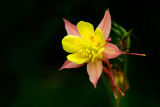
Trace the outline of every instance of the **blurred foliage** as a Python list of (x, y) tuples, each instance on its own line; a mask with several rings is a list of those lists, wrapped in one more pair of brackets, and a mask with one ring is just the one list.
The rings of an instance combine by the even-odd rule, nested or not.
[[(81, 20), (87, 21), (91, 23), (96, 27), (102, 19), (105, 10), (109, 7), (113, 19), (115, 19), (119, 24), (124, 26), (127, 30), (133, 27), (135, 28), (134, 33), (141, 42), (137, 42), (131, 36), (131, 41), (132, 43), (130, 51), (149, 54), (145, 59), (137, 56), (129, 56), (128, 69), (127, 74), (130, 86), (130, 89), (124, 97), (123, 107), (139, 107), (143, 106), (147, 107), (154, 106), (160, 106), (159, 99), (159, 88), (157, 84), (159, 80), (157, 80), (158, 76), (156, 73), (157, 69), (152, 67), (158, 66), (159, 64), (154, 62), (151, 56), (155, 55), (158, 58), (157, 48), (149, 44), (151, 42), (154, 46), (158, 46), (158, 39), (152, 41), (155, 35), (159, 34), (159, 30), (155, 31), (160, 23), (159, 18), (159, 12), (155, 8), (159, 7), (156, 2), (153, 9), (150, 8), (151, 3), (147, 4), (147, 1), (140, 2), (139, 0), (131, 1), (128, 6), (124, 5), (129, 2), (123, 1), (117, 1), (117, 2), (109, 0), (86, 0), (75, 1), (75, 0), (66, 1), (64, 0), (60, 1), (50, 0), (43, 1), (43, 0), (0, 0), (0, 45), (1, 50), (0, 57), (0, 98), (0, 106), (3, 107), (66, 107), (100, 107), (113, 106), (109, 98), (106, 90), (104, 84), (101, 79), (98, 81), (98, 85), (96, 89), (91, 84), (88, 77), (85, 66), (78, 69), (67, 69), (59, 72), (59, 69), (65, 60), (67, 53), (64, 52), (61, 46), (61, 40), (66, 34), (63, 21), (62, 19), (65, 18), (74, 24)], [(152, 25), (148, 24), (150, 20), (148, 13), (153, 13), (153, 19), (155, 18), (156, 23), (151, 23)], [(111, 31), (112, 42), (114, 43), (115, 37), (114, 39), (115, 32)], [(114, 59), (110, 62), (117, 61), (117, 59)], [(152, 36), (150, 32), (154, 32)], [(153, 66), (151, 62), (155, 63)]]

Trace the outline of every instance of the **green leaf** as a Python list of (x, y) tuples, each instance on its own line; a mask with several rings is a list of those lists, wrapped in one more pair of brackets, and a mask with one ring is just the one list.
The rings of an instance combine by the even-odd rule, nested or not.
[(126, 32), (126, 30), (118, 24), (114, 22), (112, 22), (114, 27), (116, 28), (114, 29), (116, 29), (122, 34), (120, 35), (124, 35)]
[(119, 36), (121, 36), (122, 35), (120, 31), (114, 28), (111, 29)]
[(131, 30), (130, 30), (127, 32), (122, 36), (122, 40), (127, 36), (131, 34), (133, 30), (132, 28)]

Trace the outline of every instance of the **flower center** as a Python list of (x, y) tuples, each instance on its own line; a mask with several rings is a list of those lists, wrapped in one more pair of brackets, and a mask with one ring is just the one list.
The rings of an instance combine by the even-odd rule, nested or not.
[(76, 42), (75, 46), (77, 50), (78, 53), (82, 56), (87, 57), (91, 57), (96, 54), (98, 53), (99, 47), (98, 47), (100, 44), (100, 42), (95, 41), (95, 39), (92, 35), (90, 38), (86, 39), (81, 39)]

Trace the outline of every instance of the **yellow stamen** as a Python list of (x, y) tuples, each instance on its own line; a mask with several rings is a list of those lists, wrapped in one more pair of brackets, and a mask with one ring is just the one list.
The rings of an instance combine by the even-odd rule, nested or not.
[(82, 51), (83, 50), (79, 50), (78, 53), (81, 53)]
[(84, 51), (82, 55), (85, 56), (86, 53)]
[(91, 53), (90, 49), (89, 51), (88, 49), (88, 53)]
[(88, 55), (90, 54), (86, 53), (86, 57), (88, 57)]
[(116, 94), (114, 94), (116, 100), (118, 98)]
[(92, 54), (94, 54), (94, 51), (91, 51)]
[(142, 54), (141, 56), (146, 56), (146, 54)]

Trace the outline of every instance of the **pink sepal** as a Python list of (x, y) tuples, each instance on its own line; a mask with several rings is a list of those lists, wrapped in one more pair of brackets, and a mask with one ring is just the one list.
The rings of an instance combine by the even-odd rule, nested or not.
[(105, 12), (105, 14), (102, 20), (98, 26), (99, 27), (96, 27), (101, 29), (103, 33), (104, 39), (107, 39), (109, 36), (111, 28), (111, 17), (109, 11), (109, 10), (108, 8)]
[(69, 22), (68, 20), (64, 19), (63, 19), (65, 24), (65, 28), (67, 32), (68, 35), (74, 35), (80, 37), (81, 37), (78, 30), (76, 26)]
[(103, 64), (102, 66), (102, 60), (96, 59), (95, 62), (92, 62), (92, 61), (87, 64), (87, 70), (89, 77), (90, 80), (93, 84), (96, 89), (96, 85), (99, 78), (101, 76)]
[(111, 59), (116, 57), (120, 55), (121, 54), (122, 54), (126, 53), (120, 50), (119, 49), (117, 46), (111, 43), (107, 43), (105, 46), (105, 48), (103, 52), (102, 51), (103, 56), (107, 57), (107, 59)]
[(65, 68), (77, 68), (82, 66), (86, 63), (82, 64), (76, 64), (68, 60), (67, 59), (59, 70), (61, 70)]

